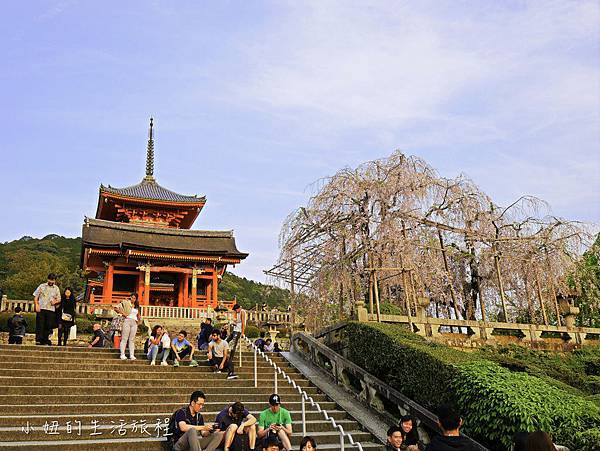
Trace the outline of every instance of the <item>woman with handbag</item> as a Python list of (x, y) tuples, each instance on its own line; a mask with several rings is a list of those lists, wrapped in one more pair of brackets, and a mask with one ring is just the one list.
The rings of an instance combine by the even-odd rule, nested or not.
[(60, 305), (57, 309), (58, 323), (58, 345), (66, 346), (70, 331), (71, 328), (74, 324), (75, 319), (76, 299), (70, 287), (67, 287), (63, 292)]

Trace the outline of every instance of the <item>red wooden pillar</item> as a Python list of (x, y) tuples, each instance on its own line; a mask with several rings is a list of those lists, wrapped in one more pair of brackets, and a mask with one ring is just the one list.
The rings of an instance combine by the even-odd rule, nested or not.
[(215, 308), (218, 304), (218, 281), (216, 267), (213, 271), (212, 278), (212, 301), (211, 305)]
[(110, 262), (105, 274), (104, 282), (103, 287), (103, 303), (112, 303), (113, 284), (114, 272), (114, 267), (113, 262)]
[(183, 307), (184, 305), (184, 278), (187, 275), (183, 274), (179, 274), (178, 277), (178, 295), (177, 306), (179, 307)]
[(140, 303), (143, 303), (144, 295), (145, 297), (144, 284), (144, 273), (145, 272), (141, 271), (138, 275), (138, 280), (137, 297), (140, 301)]
[(143, 305), (150, 305), (150, 268), (148, 265), (145, 270), (144, 277), (144, 290)]
[(197, 285), (198, 281), (197, 277), (197, 273), (196, 269), (193, 269), (192, 273), (192, 277), (191, 300), (191, 306), (193, 307), (197, 307)]
[(188, 294), (189, 288), (189, 278), (187, 274), (183, 274), (184, 280), (184, 293), (183, 306), (185, 307), (189, 307), (189, 298)]

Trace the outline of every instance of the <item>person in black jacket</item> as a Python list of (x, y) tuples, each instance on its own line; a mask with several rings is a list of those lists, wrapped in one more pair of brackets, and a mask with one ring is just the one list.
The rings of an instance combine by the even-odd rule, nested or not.
[(66, 346), (68, 337), (69, 337), (71, 327), (74, 325), (75, 318), (76, 300), (74, 295), (70, 287), (66, 287), (62, 295), (60, 306), (57, 306), (58, 340), (58, 345)]
[(470, 440), (461, 434), (459, 430), (462, 425), (463, 421), (457, 411), (448, 405), (442, 405), (438, 410), (438, 424), (442, 431), (442, 435), (438, 435), (434, 437), (426, 448), (426, 451), (478, 451)]
[(22, 344), (23, 337), (25, 336), (27, 326), (27, 322), (21, 313), (21, 308), (17, 306), (15, 309), (15, 314), (10, 318), (9, 318), (7, 323), (9, 331), (9, 344)]
[(413, 419), (410, 415), (406, 415), (401, 417), (399, 425), (402, 431), (403, 443), (404, 447), (413, 446), (418, 446), (419, 442), (419, 435)]

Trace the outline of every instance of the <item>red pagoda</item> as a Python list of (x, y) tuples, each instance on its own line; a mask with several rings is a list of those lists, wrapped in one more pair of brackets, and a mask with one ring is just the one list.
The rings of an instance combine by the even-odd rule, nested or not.
[(82, 255), (81, 266), (88, 280), (86, 296), (91, 303), (116, 303), (133, 292), (137, 293), (141, 305), (155, 305), (179, 307), (216, 307), (218, 303), (218, 284), (228, 265), (240, 263), (249, 254), (238, 251), (232, 231), (213, 231), (189, 230), (207, 201), (205, 197), (182, 195), (169, 190), (158, 184), (154, 177), (154, 155), (153, 122), (151, 118), (147, 148), (146, 175), (140, 183), (122, 189), (101, 185), (95, 219), (85, 218), (82, 233)]

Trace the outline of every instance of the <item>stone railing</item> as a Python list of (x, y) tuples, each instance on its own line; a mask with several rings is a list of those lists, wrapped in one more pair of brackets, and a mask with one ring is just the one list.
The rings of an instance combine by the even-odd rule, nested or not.
[[(600, 328), (580, 327), (573, 326), (573, 321), (565, 322), (570, 325), (563, 326), (483, 321), (434, 318), (422, 314), (418, 316), (392, 315), (380, 314), (380, 322), (407, 324), (416, 333), (430, 339), (443, 342), (452, 346), (459, 346), (476, 347), (488, 344), (504, 344), (512, 342), (533, 347), (546, 347), (554, 349), (571, 348), (600, 343)], [(377, 321), (377, 315), (368, 313), (363, 302), (357, 302), (357, 319), (362, 322)]]
[[(301, 332), (294, 334), (292, 341), (293, 351), (322, 369), (339, 385), (361, 402), (383, 417), (389, 425), (398, 424), (400, 415), (412, 415), (422, 441), (427, 444), (433, 434), (439, 433), (436, 416), (431, 412), (387, 384), (336, 352), (310, 335)], [(476, 450), (488, 450), (484, 446), (470, 439)], [(325, 337), (336, 330), (331, 330), (321, 335)], [(333, 326), (338, 330), (343, 328), (344, 324)]]
[[(140, 308), (140, 313), (143, 317), (152, 319), (167, 318), (179, 319), (200, 320), (208, 317), (222, 321), (231, 321), (233, 318), (233, 312), (229, 310), (225, 311), (209, 308), (152, 306), (142, 305)], [(289, 312), (247, 310), (248, 318), (248, 322), (255, 324), (262, 325), (266, 323), (274, 323), (284, 325), (288, 325), (290, 320), (290, 316)], [(78, 302), (76, 305), (76, 312), (78, 315), (89, 314), (95, 314), (101, 317), (109, 317), (113, 316), (113, 304), (98, 303), (99, 298), (96, 298), (96, 303), (83, 303)], [(20, 300), (8, 299), (4, 295), (0, 305), (0, 311), (11, 311), (18, 306), (25, 312), (35, 312), (33, 299), (29, 300)]]

